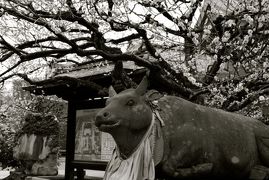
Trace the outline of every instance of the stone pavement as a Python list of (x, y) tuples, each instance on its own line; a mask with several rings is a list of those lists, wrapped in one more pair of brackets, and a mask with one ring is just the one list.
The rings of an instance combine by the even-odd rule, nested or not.
[[(86, 176), (91, 177), (102, 178), (104, 175), (104, 171), (89, 170), (85, 170), (86, 172)], [(65, 172), (65, 158), (59, 158), (58, 174), (59, 175), (63, 176)], [(1, 171), (0, 169), (0, 180), (8, 176), (9, 176), (10, 172), (8, 171), (3, 171), (5, 170)]]
[[(85, 169), (86, 173), (85, 175), (90, 177), (94, 177), (101, 178), (104, 176), (104, 171), (90, 170), (86, 170)], [(59, 158), (58, 174), (60, 175), (64, 175), (65, 171), (65, 158)]]

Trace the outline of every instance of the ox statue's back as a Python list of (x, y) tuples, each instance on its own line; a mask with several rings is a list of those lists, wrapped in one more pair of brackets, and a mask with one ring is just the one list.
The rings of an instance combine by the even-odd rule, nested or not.
[[(128, 89), (116, 95), (114, 88), (110, 88), (110, 96), (105, 107), (97, 114), (95, 122), (96, 126), (102, 131), (110, 133), (113, 137), (117, 145), (115, 152), (107, 168), (105, 179), (131, 179), (135, 180), (150, 179), (156, 178), (155, 173), (168, 179), (200, 178), (227, 179), (247, 179), (254, 168), (258, 166), (269, 167), (269, 127), (257, 120), (241, 115), (199, 105), (193, 103), (178, 97), (172, 96), (163, 96), (156, 101), (154, 106), (151, 105), (150, 98), (146, 96), (147, 84), (147, 77), (144, 78), (136, 89)], [(155, 159), (157, 153), (160, 160)], [(158, 145), (158, 151), (154, 150)], [(161, 136), (158, 129), (161, 129)], [(156, 135), (152, 139), (152, 134)]]

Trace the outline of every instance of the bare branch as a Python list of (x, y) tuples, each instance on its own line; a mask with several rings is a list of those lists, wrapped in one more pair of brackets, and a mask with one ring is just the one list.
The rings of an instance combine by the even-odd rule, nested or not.
[(0, 43), (7, 47), (7, 49), (8, 49), (20, 56), (21, 56), (23, 52), (24, 54), (26, 53), (18, 49), (10, 44), (1, 36), (0, 37), (2, 40), (1, 39)]
[(182, 72), (177, 72), (173, 69), (171, 67), (160, 55), (161, 54), (155, 53), (157, 52), (155, 48), (151, 43), (147, 36), (147, 34), (145, 30), (144, 29), (136, 28), (137, 31), (143, 39), (146, 47), (148, 51), (154, 58), (158, 59), (158, 62), (161, 67), (162, 67), (167, 71), (175, 78), (175, 82), (181, 83), (187, 87), (188, 88), (198, 88), (185, 77)]
[(248, 96), (244, 101), (240, 102), (236, 102), (232, 103), (229, 107), (226, 108), (226, 110), (232, 112), (240, 110), (247, 106), (257, 99), (259, 96), (267, 94), (268, 96), (269, 94), (269, 88), (268, 88), (257, 92), (255, 92)]
[[(34, 80), (33, 82), (26, 74), (18, 73), (13, 73), (15, 74), (11, 74), (0, 79), (0, 83), (4, 83), (6, 80), (11, 78), (17, 76), (23, 79), (27, 82), (31, 84), (34, 84)], [(37, 67), (39, 68), (35, 68), (35, 69), (30, 71), (27, 73), (28, 75), (40, 69), (42, 67)]]
[(116, 39), (112, 39), (107, 42), (110, 42), (116, 44), (123, 43), (121, 42), (131, 41), (131, 40), (140, 38), (140, 35), (138, 34), (132, 34), (130, 35), (122, 38)]
[(222, 48), (222, 49), (218, 51), (217, 55), (217, 59), (213, 64), (213, 65), (208, 67), (206, 74), (203, 81), (203, 84), (207, 86), (208, 85), (212, 83), (219, 70), (221, 65), (223, 62), (223, 60), (221, 56), (224, 54), (224, 48)]
[(173, 18), (173, 16), (168, 13), (163, 5), (159, 3), (151, 3), (150, 1), (148, 2), (143, 1), (141, 4), (146, 7), (153, 7), (155, 8), (163, 15), (168, 19), (173, 22), (177, 23), (177, 19)]
[(196, 0), (193, 4), (192, 3), (190, 8), (189, 9), (189, 13), (188, 11), (187, 15), (184, 15), (180, 18), (183, 20), (188, 20), (188, 22), (192, 21), (192, 20), (197, 9), (203, 0)]

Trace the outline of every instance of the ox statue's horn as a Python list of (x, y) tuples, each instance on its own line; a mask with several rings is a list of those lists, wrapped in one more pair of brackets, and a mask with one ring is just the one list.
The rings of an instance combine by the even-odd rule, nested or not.
[(109, 97), (112, 97), (116, 95), (117, 93), (113, 87), (111, 85), (109, 88)]
[(138, 86), (135, 91), (136, 91), (136, 93), (142, 96), (143, 95), (146, 93), (148, 85), (148, 77), (149, 76), (145, 75), (142, 80)]

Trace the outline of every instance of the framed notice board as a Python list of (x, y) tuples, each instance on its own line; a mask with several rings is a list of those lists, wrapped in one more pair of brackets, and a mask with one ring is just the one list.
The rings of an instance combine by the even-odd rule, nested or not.
[(75, 155), (74, 160), (83, 161), (109, 161), (111, 157), (112, 152), (115, 146), (115, 143), (111, 135), (107, 133), (102, 132), (97, 129), (94, 123), (94, 120), (95, 116), (99, 109), (81, 109), (76, 111), (76, 125), (75, 148)]
[(67, 132), (66, 155), (65, 180), (73, 180), (75, 175), (79, 179), (83, 179), (85, 174), (84, 169), (100, 170), (104, 171), (106, 167), (107, 163), (110, 159), (113, 150), (115, 146), (114, 140), (109, 134), (101, 132), (96, 128), (94, 122), (95, 116), (98, 111), (105, 106), (105, 99), (91, 100), (84, 100), (82, 101), (74, 99), (70, 99), (68, 102), (68, 113)]

